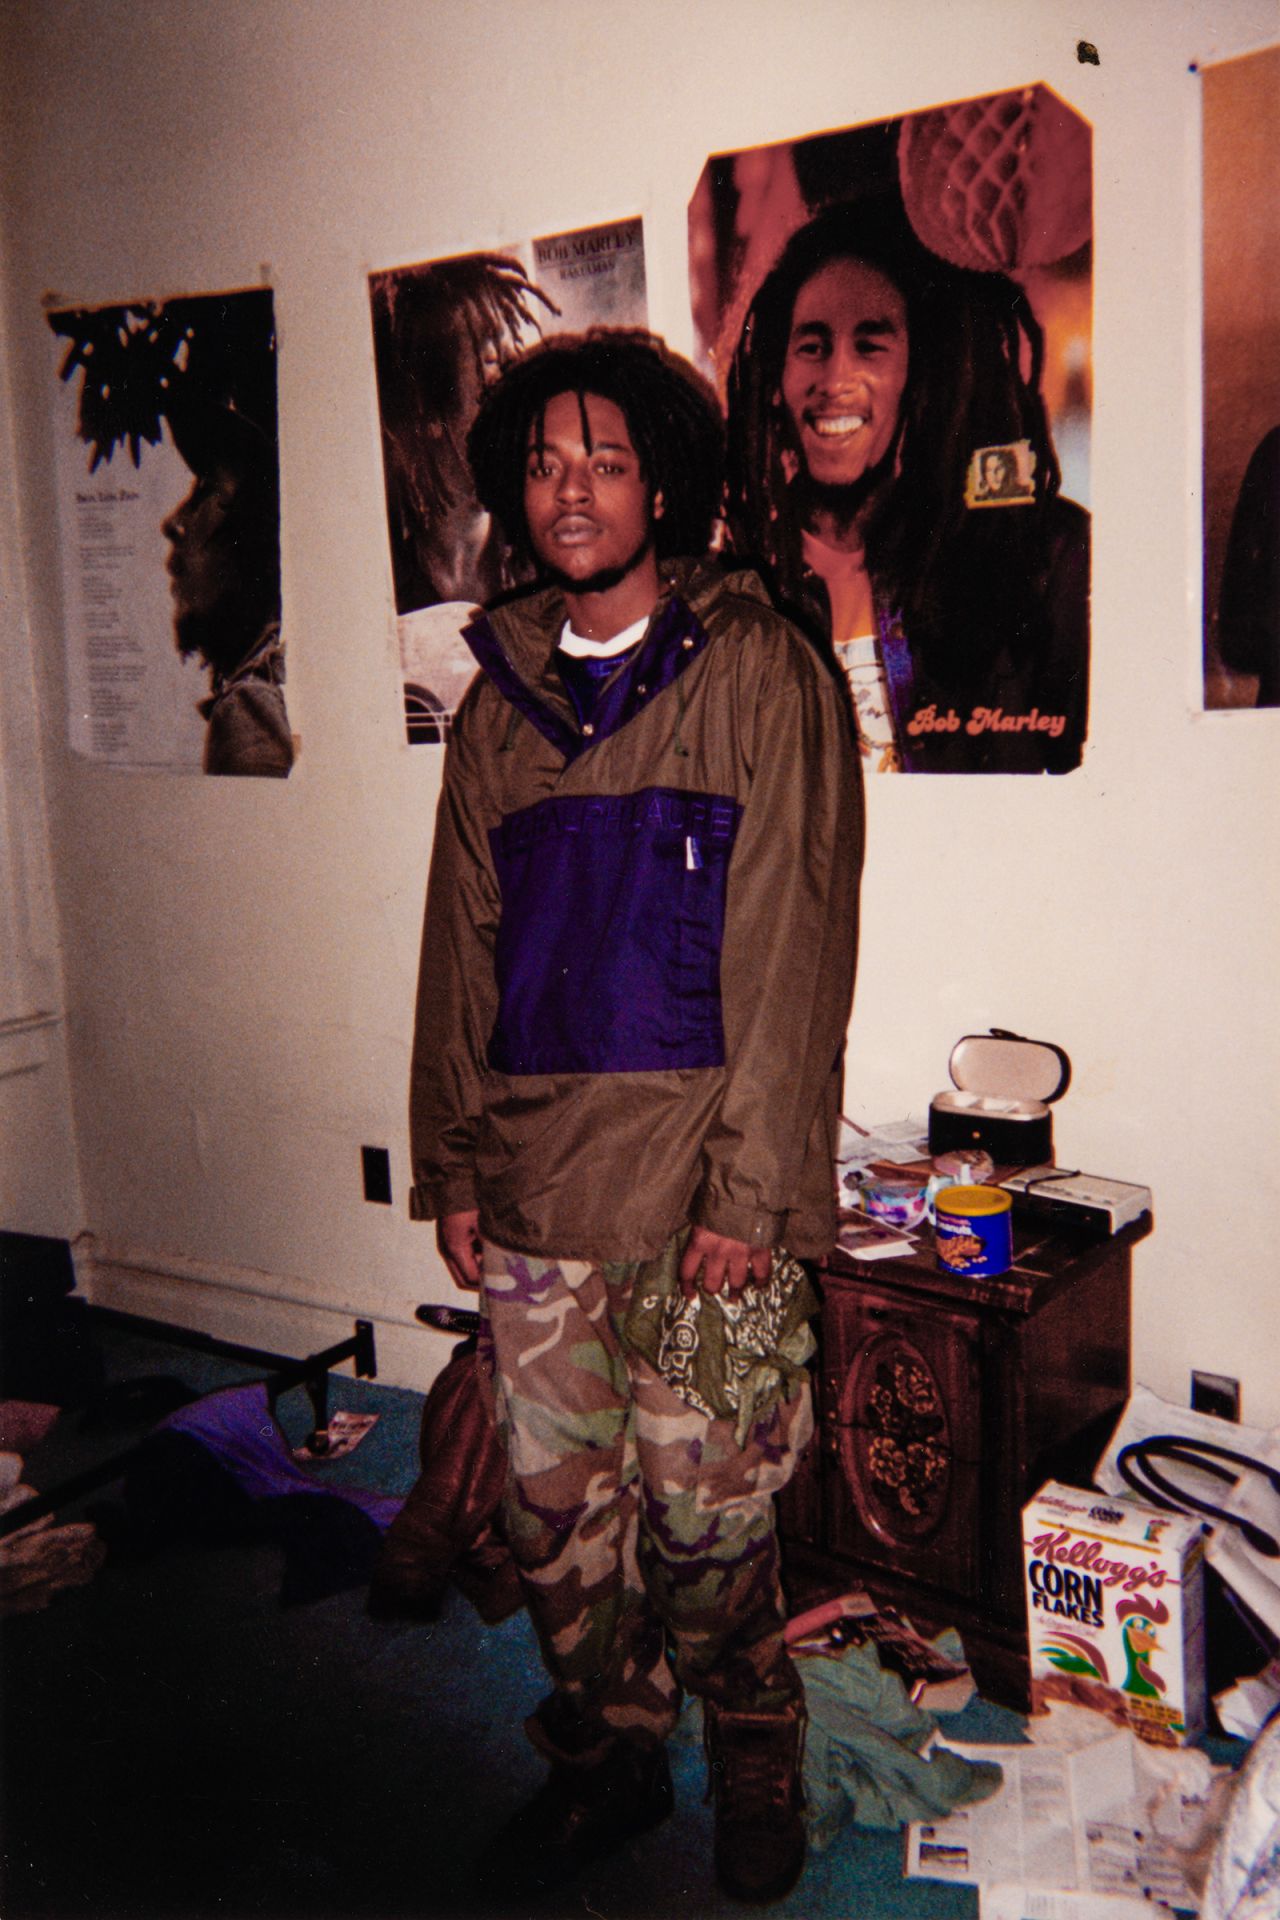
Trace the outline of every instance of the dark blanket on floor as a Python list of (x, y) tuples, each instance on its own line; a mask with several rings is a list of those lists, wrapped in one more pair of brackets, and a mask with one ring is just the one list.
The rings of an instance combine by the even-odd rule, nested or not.
[(385, 1531), (403, 1504), (401, 1498), (358, 1488), (322, 1484), (293, 1459), (288, 1442), (270, 1409), (265, 1382), (213, 1392), (169, 1415), (138, 1449), (125, 1480), (125, 1498), (135, 1542), (147, 1548), (180, 1538), (219, 1542), (260, 1539), (277, 1542), (285, 1551), (285, 1563), (280, 1598), (284, 1606), (322, 1598), (367, 1582)]

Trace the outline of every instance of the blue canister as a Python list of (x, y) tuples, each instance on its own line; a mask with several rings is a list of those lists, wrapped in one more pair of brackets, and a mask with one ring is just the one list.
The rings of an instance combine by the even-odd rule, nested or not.
[(993, 1186), (963, 1185), (948, 1188), (936, 1194), (936, 1249), (939, 1266), (950, 1272), (966, 1276), (990, 1276), (1005, 1272), (1012, 1263), (1011, 1224), (1011, 1196), (1006, 1192)]

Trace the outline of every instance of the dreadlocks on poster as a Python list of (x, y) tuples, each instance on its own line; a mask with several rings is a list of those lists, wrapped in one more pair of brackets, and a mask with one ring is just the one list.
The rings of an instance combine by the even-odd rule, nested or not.
[(590, 325), (644, 326), (647, 318), (642, 222), (635, 217), (604, 226), (556, 234), (491, 253), (478, 253), (374, 273), (370, 287), (389, 535), (408, 738), (413, 743), (445, 741), (453, 711), (476, 667), (460, 635), (471, 609), (524, 578), (515, 556), (475, 497), (465, 451), (467, 436), (484, 392), (510, 358), (549, 333), (585, 331)]
[(1061, 773), (1079, 766), (1087, 728), (1089, 645), (1089, 403), (1091, 295), (1091, 141), (1088, 127), (1046, 87), (1035, 86), (864, 126), (711, 158), (689, 208), (691, 298), (698, 354), (725, 402), (730, 437), (726, 545), (763, 574), (773, 594), (845, 676), (868, 771)]
[(294, 765), (295, 747), (285, 703), (285, 659), (282, 632), (276, 357), (273, 296), (266, 287), (49, 312), (46, 319), (58, 341), (60, 385), (56, 388), (57, 469), (68, 657), (70, 741), (75, 753), (123, 767), (284, 778)]

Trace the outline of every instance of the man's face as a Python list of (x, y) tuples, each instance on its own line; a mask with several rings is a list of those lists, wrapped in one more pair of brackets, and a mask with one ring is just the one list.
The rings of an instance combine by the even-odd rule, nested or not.
[(502, 344), (493, 332), (475, 339), (460, 317), (449, 342), (453, 376), (449, 383), (449, 401), (442, 418), (446, 436), (452, 439), (457, 448), (462, 447), (487, 389), (495, 383), (503, 370), (504, 356)]
[(166, 568), (171, 576), (176, 638), (179, 651), (185, 655), (204, 650), (204, 639), (211, 624), (234, 597), (240, 584), (233, 523), (238, 481), (228, 469), (215, 468), (206, 475), (195, 477), (190, 492), (162, 523), (162, 531), (172, 545)]
[(567, 392), (554, 396), (546, 405), (539, 434), (536, 420), (531, 428), (524, 486), (525, 518), (532, 548), (541, 564), (573, 591), (597, 590), (628, 576), (652, 548), (654, 523), (664, 512), (661, 494), (651, 495), (620, 406), (598, 395)]
[(854, 259), (835, 259), (820, 269), (801, 287), (795, 302), (780, 388), (809, 478), (820, 486), (849, 487), (881, 463), (894, 442), (908, 370), (908, 335), (905, 301), (893, 283), (876, 269)]

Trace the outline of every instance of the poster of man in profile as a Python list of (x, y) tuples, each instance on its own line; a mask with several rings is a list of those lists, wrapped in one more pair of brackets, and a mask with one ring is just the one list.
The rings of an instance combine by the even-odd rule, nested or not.
[(725, 547), (761, 573), (774, 596), (845, 679), (867, 772), (1063, 774), (1080, 765), (1088, 724), (1091, 315), (1091, 130), (1072, 108), (1040, 84), (871, 123), (710, 157), (689, 203), (689, 274), (697, 359), (723, 398), (730, 442)]
[(254, 289), (50, 311), (46, 318), (58, 342), (57, 467), (70, 690), (70, 737), (73, 751), (120, 767), (281, 778), (291, 771), (295, 752), (285, 704), (281, 621), (276, 343), (271, 289)]
[(414, 744), (444, 742), (451, 716), (476, 667), (460, 635), (470, 608), (519, 583), (522, 575), (499, 530), (475, 499), (465, 453), (466, 439), (484, 391), (511, 358), (552, 333), (584, 331), (592, 325), (645, 326), (647, 309), (642, 223), (638, 217), (480, 252), (374, 272), (369, 281), (389, 541), (408, 740)]
[(1280, 707), (1280, 194), (1276, 190), (1276, 134), (1280, 121), (1280, 45), (1206, 67), (1201, 71), (1204, 221), (1203, 257), (1204, 555), (1203, 695), (1205, 709), (1237, 710)]

